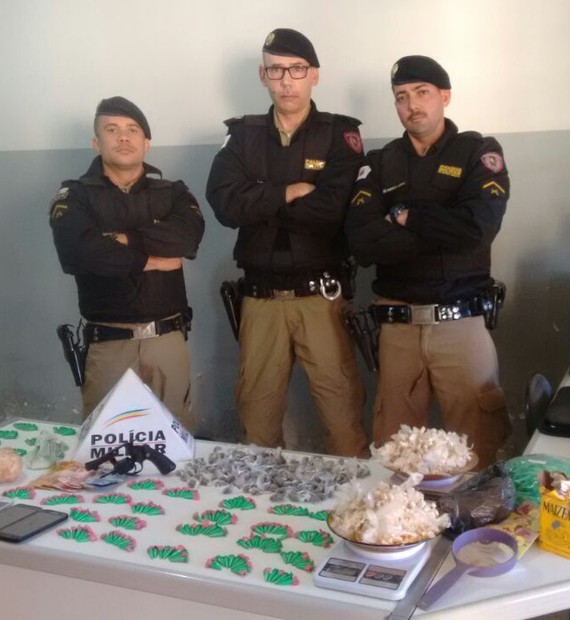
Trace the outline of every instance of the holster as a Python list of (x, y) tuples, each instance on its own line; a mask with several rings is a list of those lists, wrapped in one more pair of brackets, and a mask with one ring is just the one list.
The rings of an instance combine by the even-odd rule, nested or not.
[(191, 306), (187, 306), (186, 310), (181, 314), (181, 330), (184, 336), (184, 340), (188, 340), (188, 334), (191, 330), (191, 326), (193, 317), (193, 310)]
[(71, 325), (67, 324), (59, 325), (56, 329), (57, 334), (62, 344), (64, 356), (71, 369), (74, 380), (76, 386), (81, 387), (85, 382), (85, 368), (88, 346), (82, 343), (79, 334), (81, 327), (81, 322), (74, 335)]
[(222, 299), (229, 321), (233, 333), (236, 340), (239, 340), (239, 330), (241, 311), (241, 306), (242, 296), (239, 290), (239, 281), (224, 281), (221, 286), (220, 291)]
[(484, 292), (485, 300), (485, 311), (483, 315), (486, 327), (489, 331), (495, 329), (498, 323), (499, 311), (502, 309), (506, 295), (506, 285), (500, 281), (496, 281)]
[(362, 307), (356, 312), (348, 305), (344, 311), (343, 318), (353, 340), (356, 344), (363, 357), (368, 368), (372, 372), (378, 371), (379, 367), (378, 357), (379, 335), (379, 328), (370, 313)]
[(358, 268), (356, 261), (352, 256), (348, 258), (343, 260), (340, 265), (340, 270), (339, 277), (342, 287), (343, 297), (348, 300), (353, 300), (356, 290), (356, 276)]

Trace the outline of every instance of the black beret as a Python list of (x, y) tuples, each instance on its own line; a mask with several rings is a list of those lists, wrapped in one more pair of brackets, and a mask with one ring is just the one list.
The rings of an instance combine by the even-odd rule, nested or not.
[(417, 55), (403, 57), (393, 65), (391, 72), (391, 81), (392, 85), (403, 84), (415, 82), (426, 82), (432, 84), (441, 89), (451, 89), (451, 85), (448, 73), (444, 70), (442, 66), (430, 57)]
[(97, 107), (95, 115), (95, 122), (98, 117), (103, 115), (108, 116), (121, 116), (130, 118), (140, 125), (147, 139), (151, 139), (151, 131), (147, 119), (143, 113), (136, 105), (125, 98), (120, 96), (115, 96), (110, 98), (101, 100)]
[(299, 57), (304, 59), (308, 62), (310, 66), (318, 68), (320, 65), (314, 47), (308, 38), (304, 35), (296, 30), (285, 28), (278, 28), (269, 33), (266, 38), (263, 47), (263, 51), (273, 54), (282, 56)]

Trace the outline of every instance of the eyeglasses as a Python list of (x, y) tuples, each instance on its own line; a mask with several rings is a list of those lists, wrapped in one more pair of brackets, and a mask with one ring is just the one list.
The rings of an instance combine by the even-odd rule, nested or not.
[(271, 80), (278, 80), (282, 79), (287, 71), (292, 79), (298, 80), (306, 77), (310, 66), (300, 65), (293, 65), (288, 67), (276, 66), (270, 66), (264, 67), (265, 75)]

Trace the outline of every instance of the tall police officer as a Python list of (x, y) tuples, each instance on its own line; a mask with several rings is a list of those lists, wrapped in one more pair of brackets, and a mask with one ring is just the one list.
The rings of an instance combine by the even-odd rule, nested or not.
[(79, 181), (64, 181), (51, 205), (50, 220), (55, 244), (63, 270), (76, 277), (81, 315), (88, 321), (84, 333), (89, 346), (86, 364), (85, 383), (82, 387), (84, 415), (88, 415), (129, 367), (133, 368), (170, 410), (187, 427), (191, 427), (189, 357), (185, 340), (187, 301), (182, 267), (183, 257), (194, 258), (204, 231), (204, 220), (194, 197), (182, 181), (171, 182), (162, 179), (160, 170), (143, 162), (150, 145), (151, 133), (147, 120), (139, 108), (125, 98), (116, 96), (101, 101), (95, 113), (93, 147), (99, 154)]
[(234, 256), (246, 277), (240, 282), (243, 295), (239, 333), (241, 359), (237, 393), (237, 405), (248, 443), (272, 447), (283, 445), (282, 424), (287, 405), (287, 390), (295, 358), (307, 374), (313, 398), (325, 430), (325, 449), (330, 453), (356, 457), (366, 452), (367, 441), (361, 424), (365, 395), (351, 343), (340, 317), (345, 301), (335, 297), (341, 277), (341, 261), (346, 257), (342, 228), (354, 177), (362, 161), (362, 147), (356, 119), (319, 112), (311, 99), (312, 88), (319, 82), (319, 62), (311, 41), (295, 30), (280, 28), (270, 32), (265, 41), (259, 76), (273, 103), (268, 114), (242, 117), (226, 121), (229, 128), (224, 145), (214, 159), (205, 194), (221, 224), (239, 230)]
[(403, 137), (369, 153), (359, 173), (346, 223), (349, 244), (360, 265), (377, 264), (373, 291), (379, 296), (373, 309), (381, 325), (379, 378), (374, 413), (373, 439), (382, 444), (403, 425), (427, 426), (432, 393), (437, 396), (446, 429), (467, 434), (480, 458), (481, 467), (493, 462), (510, 429), (503, 393), (499, 385), (497, 357), (494, 344), (486, 328), (483, 314), (490, 321), (501, 299), (490, 273), (490, 245), (499, 231), (509, 195), (509, 180), (500, 145), (495, 139), (472, 132), (458, 133), (457, 127), (443, 115), (452, 95), (448, 73), (433, 59), (423, 56), (406, 56), (392, 67), (391, 81), (398, 116), (406, 130)]

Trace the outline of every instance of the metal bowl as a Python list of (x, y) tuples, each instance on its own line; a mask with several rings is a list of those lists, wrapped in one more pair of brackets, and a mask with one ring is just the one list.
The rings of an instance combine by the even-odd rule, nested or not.
[(424, 544), (432, 539), (426, 538), (401, 544), (382, 544), (366, 543), (348, 538), (336, 531), (333, 525), (333, 516), (330, 512), (327, 518), (327, 524), (332, 533), (345, 541), (349, 547), (358, 553), (366, 555), (387, 554), (396, 554), (399, 556), (411, 555), (422, 548)]

